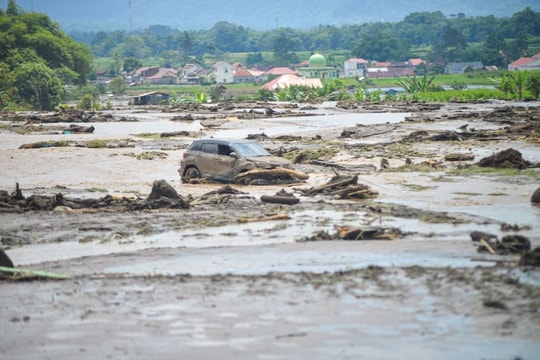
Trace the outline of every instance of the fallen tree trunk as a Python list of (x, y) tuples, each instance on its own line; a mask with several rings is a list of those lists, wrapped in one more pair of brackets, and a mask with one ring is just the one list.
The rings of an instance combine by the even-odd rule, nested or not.
[(310, 177), (307, 174), (291, 169), (280, 167), (269, 169), (256, 169), (241, 173), (234, 177), (234, 181), (238, 183), (244, 183), (248, 182), (252, 180), (260, 179), (273, 180), (277, 181), (280, 180), (306, 180)]

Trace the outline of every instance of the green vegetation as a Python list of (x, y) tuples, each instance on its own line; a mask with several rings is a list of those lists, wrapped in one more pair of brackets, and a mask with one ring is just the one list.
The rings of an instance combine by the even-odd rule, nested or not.
[(63, 95), (63, 85), (68, 84), (85, 85), (91, 70), (92, 56), (88, 47), (74, 41), (61, 31), (56, 23), (52, 22), (46, 15), (38, 13), (24, 13), (14, 0), (9, 0), (5, 12), (0, 10), (0, 70), (0, 110), (8, 109), (25, 108), (39, 110), (53, 110), (60, 102)]
[[(99, 103), (99, 94), (130, 95), (159, 90), (171, 94), (170, 105), (237, 100), (318, 101), (325, 100), (367, 102), (386, 100), (434, 102), (503, 99), (511, 100), (536, 99), (540, 96), (540, 75), (533, 72), (505, 72), (469, 71), (460, 75), (443, 75), (442, 71), (446, 62), (477, 61), (502, 67), (521, 56), (540, 52), (540, 14), (528, 8), (507, 18), (483, 17), (466, 18), (463, 13), (446, 17), (440, 11), (411, 13), (401, 21), (393, 23), (382, 22), (341, 26), (321, 26), (308, 30), (297, 30), (283, 27), (265, 31), (257, 31), (221, 20), (208, 30), (182, 31), (159, 25), (131, 32), (119, 31), (78, 34), (89, 46), (76, 42), (65, 34), (45, 14), (24, 12), (13, 0), (8, 0), (5, 12), (0, 9), (0, 48), (6, 51), (0, 51), (0, 110), (34, 109), (39, 110), (59, 109), (62, 102), (76, 101), (79, 109), (95, 110), (113, 105)], [(209, 84), (193, 86), (169, 85), (127, 87), (123, 74), (143, 66), (160, 66), (178, 68), (187, 63), (195, 63), (207, 68), (219, 61), (238, 62), (248, 66), (291, 66), (307, 59), (317, 50), (324, 53), (329, 66), (341, 68), (345, 59), (352, 57), (381, 60), (404, 61), (412, 57), (420, 57), (436, 65), (418, 67), (417, 75), (405, 78), (373, 79), (336, 79), (323, 81), (323, 88), (293, 87), (273, 92), (261, 89), (259, 84), (231, 84), (219, 86), (206, 79)], [(87, 80), (97, 80), (96, 69), (104, 69), (112, 82), (93, 86), (87, 85)], [(381, 88), (403, 87), (404, 93), (386, 94)], [(469, 89), (471, 85), (491, 86), (491, 89)]]

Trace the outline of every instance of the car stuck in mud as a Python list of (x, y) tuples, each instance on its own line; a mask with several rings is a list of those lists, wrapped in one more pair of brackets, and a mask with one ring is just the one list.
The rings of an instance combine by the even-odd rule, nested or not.
[(242, 176), (246, 173), (256, 169), (262, 170), (283, 169), (292, 169), (292, 163), (287, 159), (275, 156), (268, 152), (265, 148), (255, 141), (245, 140), (219, 139), (200, 139), (194, 141), (185, 152), (180, 163), (179, 173), (183, 182), (189, 182), (193, 180), (202, 178), (222, 182), (236, 182), (246, 184), (281, 183), (286, 182), (287, 178), (279, 177), (272, 179), (265, 179), (255, 176)]

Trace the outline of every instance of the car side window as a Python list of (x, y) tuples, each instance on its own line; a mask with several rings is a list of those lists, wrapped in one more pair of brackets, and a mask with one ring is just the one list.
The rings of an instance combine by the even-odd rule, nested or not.
[(229, 156), (231, 152), (232, 152), (230, 147), (227, 145), (220, 145), (222, 144), (218, 145), (218, 155), (222, 155)]
[(195, 142), (190, 146), (189, 150), (196, 151), (201, 151), (201, 146), (203, 145), (199, 142)]
[(204, 152), (208, 153), (217, 154), (218, 152), (218, 144), (212, 143), (204, 143), (201, 150)]

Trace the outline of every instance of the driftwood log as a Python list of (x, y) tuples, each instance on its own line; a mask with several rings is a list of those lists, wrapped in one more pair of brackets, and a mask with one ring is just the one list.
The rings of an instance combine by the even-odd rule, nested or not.
[(292, 193), (288, 193), (283, 189), (282, 189), (274, 195), (263, 195), (261, 196), (261, 200), (262, 202), (271, 203), (283, 204), (288, 205), (292, 205), (296, 204), (300, 202), (300, 199), (296, 197)]
[(371, 189), (366, 185), (362, 184), (358, 184), (358, 175), (349, 176), (335, 175), (328, 183), (324, 185), (306, 190), (302, 190), (306, 196), (313, 196), (317, 194), (327, 194), (336, 196), (341, 199), (368, 199), (375, 198), (378, 194), (377, 192)]
[(256, 169), (241, 173), (234, 177), (234, 181), (237, 183), (249, 184), (256, 180), (266, 180), (273, 183), (278, 183), (281, 181), (304, 181), (308, 179), (310, 175), (294, 170), (281, 167), (276, 167), (271, 169)]

